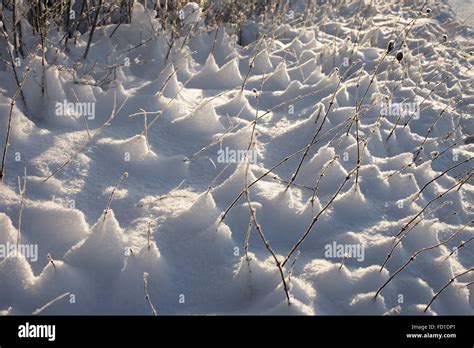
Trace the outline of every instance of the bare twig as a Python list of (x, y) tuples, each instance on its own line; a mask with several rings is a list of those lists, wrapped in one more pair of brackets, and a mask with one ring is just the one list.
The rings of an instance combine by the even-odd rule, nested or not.
[(157, 312), (152, 302), (148, 292), (148, 278), (149, 274), (146, 272), (144, 272), (143, 276), (144, 290), (145, 298), (147, 301), (151, 309), (152, 313), (153, 316), (157, 316)]
[(424, 310), (424, 312), (426, 312), (435, 300), (439, 297), (441, 293), (453, 283), (456, 279), (473, 271), (474, 271), (474, 268), (471, 268), (467, 270), (452, 277), (439, 291), (435, 294), (427, 305)]
[(4, 147), (0, 171), (0, 183), (2, 182), (5, 175), (5, 166), (7, 154), (10, 138), (12, 125), (13, 111), (18, 95), (21, 93), (24, 83), (31, 69), (27, 68), (25, 74), (24, 74), (14, 95), (11, 100), (8, 121), (7, 130)]
[(32, 314), (34, 315), (38, 315), (40, 314), (46, 309), (57, 302), (66, 297), (70, 295), (70, 292), (67, 292), (63, 294), (48, 302), (48, 303), (41, 307), (35, 310)]
[(19, 176), (18, 179), (18, 184), (20, 196), (19, 216), (18, 219), (18, 230), (16, 244), (16, 254), (18, 258), (19, 252), (20, 241), (21, 235), (22, 219), (25, 199), (26, 189), (26, 168), (24, 168), (24, 172), (23, 185), (21, 184), (21, 180)]
[[(450, 237), (443, 241), (431, 246), (423, 248), (414, 253), (405, 263), (403, 266), (402, 266), (390, 276), (387, 280), (377, 291), (375, 295), (375, 299), (377, 297), (383, 288), (399, 274), (409, 266), (409, 264), (413, 262), (420, 254), (437, 248), (441, 246), (446, 244), (452, 240), (463, 230), (467, 227), (467, 224), (466, 224), (453, 233)], [(473, 221), (469, 222), (472, 223)]]
[(104, 214), (103, 221), (105, 221), (107, 215), (110, 209), (111, 204), (115, 195), (116, 190), (119, 185), (122, 181), (128, 177), (128, 173), (126, 172), (124, 172), (119, 179), (116, 184), (115, 184), (109, 197), (108, 203), (106, 209), (104, 210)]

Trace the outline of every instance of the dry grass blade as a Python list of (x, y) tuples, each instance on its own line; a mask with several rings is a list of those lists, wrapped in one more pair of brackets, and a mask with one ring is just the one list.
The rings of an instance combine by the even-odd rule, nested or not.
[(462, 231), (467, 227), (467, 224), (466, 224), (453, 233), (451, 236), (442, 242), (436, 244), (428, 247), (423, 248), (416, 252), (408, 259), (403, 266), (402, 266), (390, 276), (386, 282), (378, 289), (375, 295), (375, 299), (378, 296), (382, 289), (386, 287), (394, 278), (408, 267), (410, 263), (411, 263), (421, 254), (427, 251), (429, 251), (435, 249), (444, 245), (448, 243), (456, 237)]
[(63, 294), (48, 302), (48, 303), (41, 307), (35, 310), (32, 314), (33, 315), (37, 315), (41, 314), (41, 313), (52, 305), (64, 298), (70, 295), (70, 292), (67, 292)]
[(467, 270), (454, 276), (442, 287), (440, 289), (432, 298), (423, 311), (426, 312), (432, 304), (441, 294), (444, 291), (458, 278), (471, 272), (474, 271), (474, 268), (471, 268)]
[(0, 183), (2, 182), (5, 175), (5, 169), (7, 153), (9, 145), (12, 126), (13, 110), (18, 96), (21, 92), (27, 77), (28, 77), (30, 71), (29, 67), (28, 67), (20, 82), (18, 87), (15, 93), (12, 98), (10, 105), (9, 114), (8, 119), (7, 130), (3, 152), (1, 165), (0, 172)]
[(144, 292), (145, 298), (151, 309), (152, 313), (153, 316), (157, 316), (157, 312), (152, 302), (148, 292), (148, 280), (149, 274), (146, 272), (144, 272), (143, 276)]
[(110, 210), (111, 204), (115, 195), (116, 190), (121, 182), (127, 178), (128, 177), (128, 173), (126, 172), (124, 172), (121, 176), (117, 182), (114, 186), (110, 195), (109, 198), (106, 209), (104, 211), (103, 215), (103, 220), (104, 222), (106, 218), (108, 213)]
[(26, 168), (24, 168), (24, 172), (23, 185), (21, 184), (21, 180), (19, 176), (18, 179), (18, 183), (20, 198), (19, 216), (18, 219), (18, 230), (16, 244), (16, 255), (18, 256), (19, 254), (20, 242), (22, 226), (22, 221), (24, 205), (25, 201), (26, 187)]

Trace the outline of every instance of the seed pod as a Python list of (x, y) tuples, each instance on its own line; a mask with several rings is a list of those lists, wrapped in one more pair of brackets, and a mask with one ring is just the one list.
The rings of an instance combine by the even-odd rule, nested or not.
[(392, 40), (390, 41), (389, 42), (387, 48), (387, 53), (389, 53), (393, 50), (394, 46), (394, 41)]
[(403, 58), (403, 52), (401, 51), (399, 51), (396, 56), (396, 59), (400, 62)]

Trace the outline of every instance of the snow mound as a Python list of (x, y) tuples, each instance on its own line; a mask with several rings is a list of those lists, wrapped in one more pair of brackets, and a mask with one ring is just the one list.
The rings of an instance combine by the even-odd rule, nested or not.
[[(5, 154), (0, 191), (0, 314), (30, 314), (56, 296), (69, 294), (45, 310), (43, 314), (151, 314), (151, 308), (144, 294), (144, 283), (158, 314), (419, 315), (470, 315), (474, 314), (473, 262), (472, 240), (474, 189), (472, 174), (474, 129), (471, 45), (474, 31), (458, 22), (448, 5), (430, 1), (431, 12), (420, 12), (417, 4), (388, 5), (375, 0), (361, 23), (356, 0), (346, 7), (321, 5), (303, 27), (283, 16), (278, 26), (268, 20), (271, 11), (235, 26), (229, 24), (215, 25), (212, 17), (222, 4), (218, 1), (210, 7), (201, 7), (202, 2), (189, 2), (179, 9), (174, 36), (163, 26), (161, 12), (135, 1), (130, 24), (115, 15), (101, 19), (89, 47), (86, 22), (65, 44), (63, 29), (49, 31), (43, 59), (30, 25), (23, 26), (27, 55), (11, 74), (8, 59), (0, 62), (0, 140)], [(306, 1), (289, 2), (287, 10), (306, 17)], [(448, 283), (446, 290), (425, 310), (434, 295)], [(26, 72), (22, 93), (14, 94)], [(21, 182), (26, 169), (26, 191), (21, 192)], [(415, 15), (410, 30), (400, 31)], [(0, 39), (1, 52), (7, 52), (5, 40)], [(125, 181), (116, 179), (124, 172), (130, 173)], [(393, 39), (394, 49), (386, 50)]]

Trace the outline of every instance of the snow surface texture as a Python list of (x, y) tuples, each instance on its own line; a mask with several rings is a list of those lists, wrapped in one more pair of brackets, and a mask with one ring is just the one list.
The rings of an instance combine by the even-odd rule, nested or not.
[[(43, 75), (39, 53), (18, 69), (32, 68), (23, 88), (27, 108), (19, 97), (14, 108), (4, 182), (0, 187), (0, 244), (16, 244), (21, 200), (16, 179), (27, 169), (26, 189), (21, 228), (21, 245), (38, 246), (37, 262), (27, 255), (4, 257), (0, 262), (0, 310), (2, 314), (29, 314), (60, 295), (70, 293), (44, 309), (43, 314), (148, 314), (152, 312), (144, 294), (144, 272), (148, 273), (147, 290), (158, 314), (422, 314), (435, 293), (456, 277), (427, 310), (427, 314), (474, 314), (474, 265), (472, 213), (474, 190), (471, 180), (460, 181), (471, 173), (474, 148), (473, 29), (460, 24), (448, 4), (439, 4), (419, 14), (417, 6), (405, 7), (378, 0), (365, 12), (356, 0), (340, 6), (321, 5), (314, 23), (263, 28), (263, 36), (242, 48), (228, 27), (206, 33), (200, 20), (201, 8), (189, 4), (186, 25), (194, 27), (186, 45), (176, 44), (166, 60), (167, 45), (163, 38), (152, 36), (159, 24), (153, 13), (135, 2), (131, 24), (122, 24), (111, 38), (115, 25), (98, 27), (86, 62), (78, 63), (87, 43), (88, 35), (79, 36), (67, 53), (55, 53), (60, 33), (50, 32), (44, 77), (48, 91), (42, 96), (41, 87)], [(9, 107), (16, 88), (11, 72), (1, 65), (0, 77), (1, 145), (5, 142)], [(57, 103), (77, 101), (93, 104), (94, 116), (87, 120), (91, 140), (83, 119), (73, 110), (57, 114)], [(419, 105), (419, 117), (382, 113), (387, 102)], [(252, 209), (260, 228), (282, 266), (285, 281), (251, 218)], [(223, 213), (244, 188), (265, 173), (248, 191), (251, 208), (244, 193), (223, 218)], [(307, 147), (317, 132), (316, 142), (309, 149), (293, 183), (286, 189)], [(444, 241), (456, 234), (448, 243), (421, 252), (400, 272), (394, 275), (416, 252)], [(285, 259), (315, 217), (319, 217), (302, 243)], [(389, 40), (395, 40), (394, 49), (386, 55)], [(149, 112), (145, 135), (143, 111)], [(248, 229), (248, 259), (244, 254)], [(112, 192), (111, 208), (104, 213)], [(400, 62), (395, 58), (398, 52), (404, 52)], [(393, 276), (377, 296), (376, 291)], [(292, 301), (287, 303), (285, 284)], [(394, 252), (382, 268), (391, 248)], [(466, 244), (450, 255), (464, 240)], [(243, 36), (252, 37), (250, 28)]]

